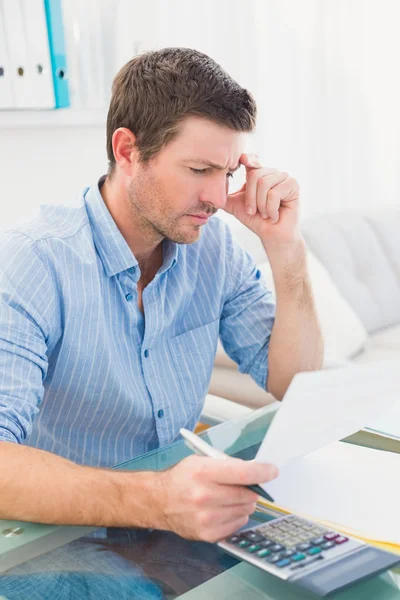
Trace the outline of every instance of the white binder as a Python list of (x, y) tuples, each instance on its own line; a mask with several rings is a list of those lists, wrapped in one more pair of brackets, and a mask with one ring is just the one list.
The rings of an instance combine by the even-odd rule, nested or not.
[(14, 95), (11, 80), (11, 66), (5, 36), (5, 31), (2, 0), (0, 0), (0, 109), (9, 109), (14, 107)]
[(20, 0), (2, 0), (3, 26), (5, 30), (5, 39), (7, 46), (11, 72), (11, 83), (14, 95), (14, 108), (31, 108), (31, 91), (32, 87), (28, 65), (27, 50), (22, 13), (21, 4)]
[(29, 79), (31, 83), (30, 103), (30, 108), (55, 108), (55, 98), (49, 45), (46, 18), (45, 8), (43, 0), (19, 0), (21, 4), (24, 31), (27, 50), (27, 68), (29, 71)]

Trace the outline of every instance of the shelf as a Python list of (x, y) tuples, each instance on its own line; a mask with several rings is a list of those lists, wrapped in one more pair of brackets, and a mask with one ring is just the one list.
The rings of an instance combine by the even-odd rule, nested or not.
[(51, 127), (55, 128), (62, 127), (72, 127), (76, 126), (85, 127), (105, 127), (107, 115), (106, 109), (78, 109), (69, 108), (65, 109), (43, 110), (0, 110), (0, 129), (5, 129), (47, 127)]

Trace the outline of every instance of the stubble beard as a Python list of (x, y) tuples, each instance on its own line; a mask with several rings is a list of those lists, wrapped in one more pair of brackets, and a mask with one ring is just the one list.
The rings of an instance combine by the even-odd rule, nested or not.
[[(128, 192), (128, 196), (133, 222), (139, 227), (142, 234), (152, 244), (160, 242), (165, 238), (170, 240), (178, 244), (189, 244), (197, 241), (201, 234), (201, 225), (194, 225), (184, 231), (183, 227), (179, 225), (180, 217), (171, 218), (165, 196), (161, 191), (154, 189), (157, 185), (149, 185), (149, 181), (148, 177), (141, 177), (141, 181), (138, 181), (132, 184)], [(153, 211), (146, 207), (161, 207), (160, 210)], [(166, 209), (163, 212), (162, 207)]]

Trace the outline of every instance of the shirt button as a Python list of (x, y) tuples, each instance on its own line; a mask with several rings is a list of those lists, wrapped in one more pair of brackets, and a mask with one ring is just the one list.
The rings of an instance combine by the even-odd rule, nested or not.
[(158, 412), (158, 417), (161, 418), (164, 416), (164, 412), (161, 408)]
[(131, 274), (133, 274), (135, 271), (135, 267), (131, 267), (127, 269), (127, 272)]
[(144, 356), (147, 358), (149, 355), (149, 351), (147, 348), (144, 352)]
[(257, 270), (256, 274), (256, 278), (258, 281), (261, 277), (261, 273), (260, 270)]
[(125, 296), (125, 297), (127, 301), (131, 301), (133, 298), (132, 293), (131, 295), (130, 293)]

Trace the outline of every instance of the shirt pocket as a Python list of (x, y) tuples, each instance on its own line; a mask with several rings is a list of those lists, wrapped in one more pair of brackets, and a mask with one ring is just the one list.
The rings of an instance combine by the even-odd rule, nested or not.
[(205, 396), (207, 392), (212, 372), (219, 334), (219, 318), (211, 322), (176, 336), (168, 340), (169, 349), (184, 401), (191, 404), (198, 404)]

